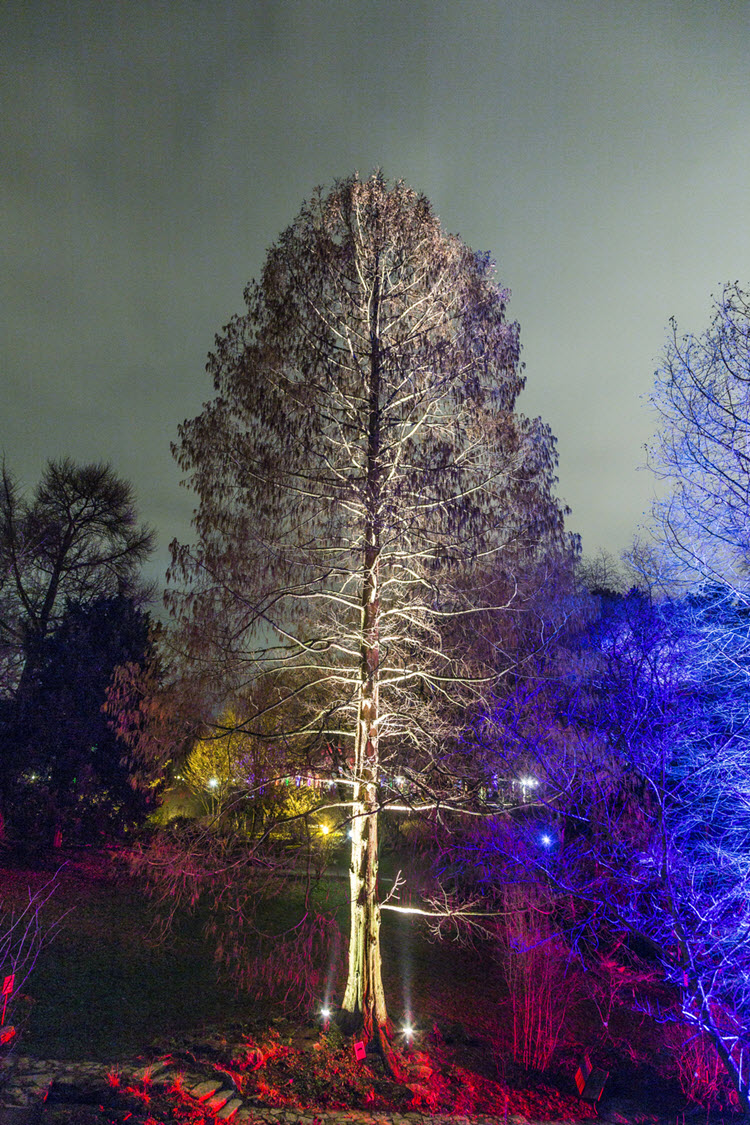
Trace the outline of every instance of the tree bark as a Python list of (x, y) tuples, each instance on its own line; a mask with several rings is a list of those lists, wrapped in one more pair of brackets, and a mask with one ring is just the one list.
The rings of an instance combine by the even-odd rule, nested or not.
[(369, 402), (368, 408), (365, 542), (361, 615), (361, 684), (355, 747), (355, 785), (352, 810), (352, 839), (350, 869), (350, 934), (347, 983), (342, 1008), (342, 1023), (346, 1031), (363, 1027), (366, 1041), (376, 1043), (389, 1070), (398, 1079), (400, 1074), (391, 1044), (392, 1029), (388, 1018), (381, 972), (380, 928), (381, 920), (377, 881), (378, 868), (379, 674), (380, 591), (379, 584), (380, 524), (380, 344), (379, 340), (380, 286), (376, 255), (368, 311), (370, 338)]

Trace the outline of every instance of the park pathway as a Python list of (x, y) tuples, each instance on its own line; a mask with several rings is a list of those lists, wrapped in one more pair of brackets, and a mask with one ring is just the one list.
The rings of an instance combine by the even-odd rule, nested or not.
[(229, 1122), (245, 1125), (425, 1125), (426, 1119), (433, 1125), (536, 1125), (517, 1113), (501, 1117), (472, 1117), (412, 1112), (403, 1114), (370, 1113), (360, 1110), (298, 1110), (262, 1105), (254, 1099), (244, 1100), (224, 1074), (211, 1077), (160, 1062), (147, 1067), (126, 1067), (117, 1071), (105, 1064), (93, 1062), (55, 1062), (19, 1056), (0, 1065), (0, 1125), (139, 1125), (151, 1125), (168, 1120), (159, 1103), (179, 1087), (186, 1109), (191, 1103), (196, 1112), (195, 1125), (199, 1125), (201, 1112), (205, 1124)]
[[(273, 1107), (242, 1097), (226, 1075), (205, 1066), (190, 1068), (160, 1060), (148, 1066), (124, 1065), (120, 1070), (99, 1062), (61, 1062), (9, 1054), (0, 1063), (0, 1125), (156, 1125), (170, 1120), (169, 1110), (178, 1089), (186, 1109), (193, 1107), (195, 1125), (230, 1122), (240, 1125), (425, 1125), (426, 1120), (432, 1125), (543, 1125), (511, 1112), (504, 1117), (446, 1115), (415, 1112), (396, 1114), (358, 1110), (301, 1110)], [(636, 1125), (636, 1120), (620, 1115), (599, 1118), (623, 1125)], [(639, 1116), (638, 1125), (657, 1125), (658, 1119)], [(591, 1113), (582, 1105), (581, 1121), (591, 1122)]]

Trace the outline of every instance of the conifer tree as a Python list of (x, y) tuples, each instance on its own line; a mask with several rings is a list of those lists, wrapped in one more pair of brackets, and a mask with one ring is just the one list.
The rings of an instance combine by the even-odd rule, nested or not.
[(490, 689), (503, 670), (493, 666), (493, 611), (513, 604), (518, 572), (563, 539), (562, 511), (553, 496), (555, 451), (549, 428), (514, 412), (522, 386), (518, 326), (506, 319), (507, 292), (496, 285), (492, 261), (443, 231), (426, 198), (376, 173), (364, 181), (356, 175), (316, 193), (269, 251), (261, 277), (245, 290), (246, 311), (226, 325), (207, 364), (216, 394), (199, 416), (182, 424), (175, 455), (198, 499), (194, 545), (174, 545), (170, 600), (194, 666), (229, 697), (264, 682), (274, 686), (256, 733), (273, 728), (275, 740), (329, 748), (341, 763), (336, 775), (349, 794), (345, 810), (351, 833), (349, 969), (342, 1016), (350, 1030), (360, 1025), (388, 1056), (389, 1027), (381, 976), (377, 885), (379, 811), (383, 808), (459, 807), (479, 785), (479, 765), (461, 754), (456, 735), (469, 708)]

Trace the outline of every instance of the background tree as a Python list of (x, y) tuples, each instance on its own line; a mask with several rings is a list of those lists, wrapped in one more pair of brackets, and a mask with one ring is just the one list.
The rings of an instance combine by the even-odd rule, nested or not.
[(670, 486), (666, 496), (655, 508), (657, 533), (682, 567), (683, 576), (727, 583), (746, 598), (750, 549), (750, 298), (737, 282), (726, 285), (716, 303), (710, 327), (701, 335), (678, 336), (676, 322), (672, 320), (672, 338), (657, 373), (653, 402), (662, 420), (662, 428), (651, 448), (652, 469)]
[(146, 592), (140, 580), (140, 566), (152, 549), (153, 535), (145, 526), (137, 526), (132, 489), (105, 464), (77, 466), (68, 460), (49, 462), (33, 495), (26, 498), (4, 465), (0, 485), (0, 682), (3, 695), (0, 711), (3, 729), (3, 757), (0, 766), (0, 792), (4, 805), (12, 798), (13, 779), (23, 766), (30, 725), (34, 720), (34, 700), (45, 646), (71, 606), (85, 608), (102, 599), (115, 597), (144, 599)]
[[(693, 591), (690, 604), (705, 606), (696, 631), (696, 666), (703, 670), (704, 689), (714, 708), (703, 712), (706, 728), (705, 743), (717, 746), (716, 759), (726, 771), (728, 804), (715, 804), (741, 826), (747, 803), (747, 722), (743, 711), (749, 688), (746, 656), (748, 639), (746, 616), (738, 607), (747, 606), (750, 530), (750, 298), (738, 282), (726, 285), (715, 304), (711, 326), (700, 336), (679, 336), (673, 320), (672, 337), (657, 375), (653, 398), (664, 425), (651, 450), (653, 466), (671, 489), (656, 509), (656, 537), (662, 550), (658, 565)], [(727, 824), (722, 827), (711, 817), (704, 831), (706, 841), (716, 840), (714, 862), (723, 855), (722, 871), (715, 871), (720, 904), (732, 893), (738, 901), (727, 906), (747, 935), (747, 919), (741, 907), (747, 896), (747, 871), (740, 845)], [(721, 1019), (711, 1036), (748, 1109), (748, 1062), (743, 1076), (743, 1058), (749, 1055), (747, 996), (737, 984), (733, 1020), (740, 1023), (734, 1042)], [(716, 955), (721, 977), (726, 979), (732, 960), (728, 943)], [(718, 792), (721, 778), (704, 764), (699, 776), (709, 777)], [(684, 769), (690, 771), (696, 763), (695, 750), (684, 752)]]
[[(195, 547), (175, 546), (172, 579), (188, 586), (169, 595), (190, 657), (228, 695), (259, 679), (273, 683), (278, 697), (270, 712), (278, 735), (309, 749), (333, 743), (344, 763), (351, 831), (349, 972), (343, 1007), (352, 1027), (358, 1023), (387, 1050), (387, 1013), (380, 979), (377, 812), (384, 806), (461, 805), (476, 787), (479, 766), (461, 753), (454, 738), (469, 708), (501, 672), (475, 658), (483, 645), (454, 647), (457, 622), (472, 620), (475, 641), (497, 608), (514, 604), (514, 575), (562, 538), (562, 511), (553, 499), (554, 443), (548, 429), (513, 412), (520, 388), (518, 328), (505, 319), (506, 292), (496, 286), (491, 261), (442, 231), (425, 198), (376, 174), (364, 182), (355, 175), (312, 199), (269, 252), (261, 279), (246, 289), (247, 312), (227, 325), (208, 364), (217, 395), (199, 417), (182, 425), (176, 455), (198, 497)], [(293, 689), (282, 687), (291, 669)]]

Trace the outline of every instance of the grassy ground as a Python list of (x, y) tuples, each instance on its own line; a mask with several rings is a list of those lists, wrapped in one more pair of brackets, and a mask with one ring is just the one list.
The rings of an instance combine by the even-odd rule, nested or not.
[[(141, 886), (104, 856), (85, 853), (69, 856), (59, 875), (59, 886), (46, 911), (47, 921), (65, 914), (55, 938), (44, 945), (26, 991), (30, 999), (23, 1034), (24, 1051), (43, 1057), (109, 1061), (143, 1051), (150, 1043), (228, 1021), (276, 1015), (272, 1006), (249, 995), (238, 995), (231, 984), (217, 980), (212, 947), (205, 941), (198, 921), (185, 918), (166, 946), (152, 938), (153, 909)], [(477, 1028), (492, 1023), (496, 982), (478, 957), (458, 947), (430, 944), (424, 926), (411, 917), (385, 912), (383, 924), (384, 974), (390, 1009), (397, 1023), (407, 1017), (424, 1027), (436, 1019), (450, 1024), (459, 1018)], [(29, 892), (49, 880), (50, 872), (8, 868), (0, 870), (0, 894), (5, 905), (23, 902)], [(320, 896), (325, 908), (335, 910), (345, 933), (347, 883), (335, 878), (321, 883)], [(296, 905), (288, 899), (278, 904), (290, 917)]]
[[(71, 856), (59, 876), (59, 887), (45, 913), (47, 922), (65, 913), (54, 939), (44, 944), (25, 992), (31, 999), (24, 1018), (23, 1050), (41, 1057), (110, 1061), (141, 1051), (153, 1040), (223, 1018), (237, 1016), (245, 1006), (230, 986), (218, 983), (211, 953), (194, 922), (185, 922), (169, 946), (160, 946), (149, 938), (153, 911), (140, 886), (120, 872), (115, 878), (106, 861), (90, 856), (83, 862)], [(30, 885), (33, 890), (49, 878), (51, 874), (20, 869), (0, 870), (0, 890), (5, 904), (22, 901)]]
[[(106, 853), (71, 854), (59, 874), (59, 888), (45, 911), (47, 922), (65, 913), (55, 939), (44, 945), (26, 990), (31, 1002), (18, 1006), (23, 1014), (21, 1051), (40, 1058), (101, 1061), (115, 1064), (137, 1056), (193, 1049), (188, 1043), (221, 1039), (223, 1031), (269, 1055), (262, 1073), (244, 1075), (227, 1040), (225, 1065), (238, 1070), (237, 1080), (252, 1094), (255, 1080), (263, 1100), (284, 1104), (378, 1105), (405, 1108), (405, 1102), (466, 1113), (502, 1114), (508, 1105), (539, 1119), (573, 1120), (586, 1116), (586, 1108), (573, 1095), (571, 1059), (557, 1076), (559, 1093), (518, 1073), (509, 1062), (508, 1006), (491, 950), (475, 951), (450, 943), (433, 944), (419, 918), (386, 912), (383, 917), (383, 969), (390, 1014), (397, 1028), (407, 1019), (418, 1031), (409, 1065), (414, 1071), (408, 1087), (389, 1087), (376, 1068), (364, 1083), (364, 1071), (352, 1070), (350, 1042), (321, 1050), (315, 1014), (284, 1024), (276, 1007), (217, 979), (212, 948), (196, 919), (184, 919), (167, 945), (152, 938), (153, 907), (140, 885)], [(52, 873), (0, 866), (0, 908), (24, 902)], [(342, 931), (346, 932), (347, 884), (335, 871), (318, 886), (321, 905), (337, 914)], [(293, 894), (287, 894), (275, 906), (288, 919), (294, 912)], [(283, 1051), (273, 1046), (281, 1033)]]

